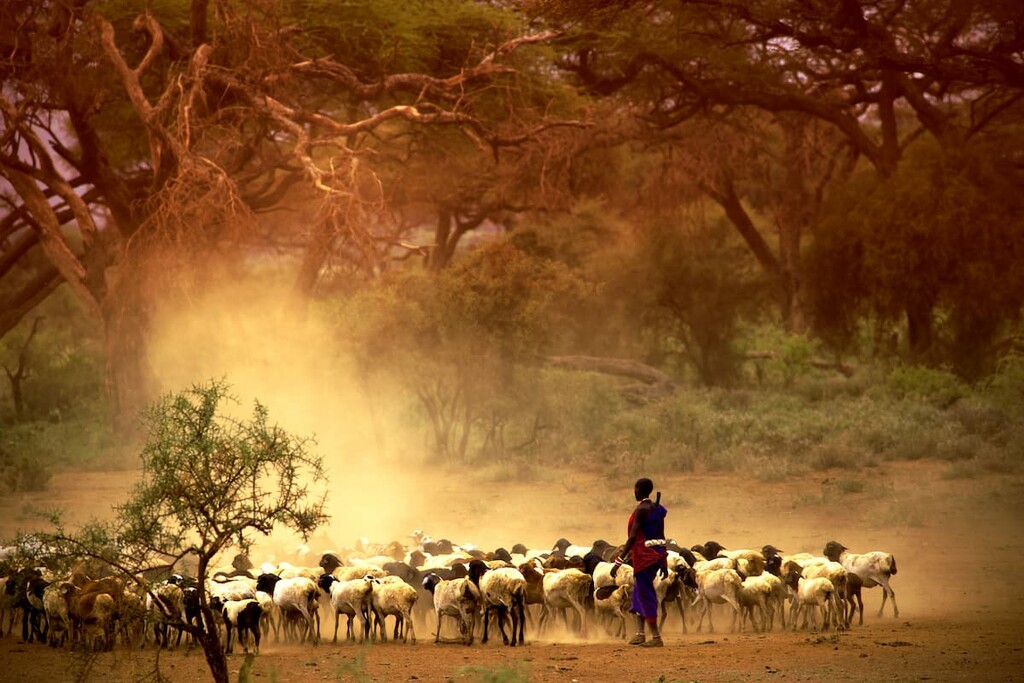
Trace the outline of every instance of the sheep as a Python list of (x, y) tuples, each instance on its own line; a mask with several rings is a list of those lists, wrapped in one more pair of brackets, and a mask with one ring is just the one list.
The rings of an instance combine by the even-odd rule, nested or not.
[(835, 589), (830, 598), (831, 602), (829, 612), (835, 620), (836, 629), (846, 628), (845, 609), (842, 603), (847, 590), (847, 572), (839, 562), (828, 562), (820, 564), (812, 564), (805, 567), (802, 572), (803, 577), (809, 579), (824, 577), (831, 581)]
[[(469, 578), (479, 587), (484, 610), (484, 631), (481, 643), (486, 643), (488, 639), (489, 613), (491, 609), (496, 609), (499, 630), (505, 645), (515, 646), (517, 641), (520, 645), (524, 643), (525, 606), (527, 585), (525, 577), (517, 569), (510, 567), (488, 568), (487, 564), (480, 560), (472, 560), (469, 567)], [(504, 622), (506, 614), (510, 614), (511, 620), (512, 637), (511, 642), (505, 632)]]
[(238, 629), (238, 641), (242, 644), (244, 653), (248, 654), (248, 643), (247, 632), (252, 635), (254, 642), (254, 650), (258, 655), (261, 635), (260, 630), (260, 623), (263, 611), (258, 600), (251, 599), (222, 601), (218, 598), (213, 598), (211, 602), (211, 607), (219, 612), (223, 618), (226, 630), (225, 653), (231, 654), (233, 650), (232, 635), (232, 628)]
[(181, 588), (173, 583), (162, 583), (151, 587), (146, 596), (145, 607), (147, 618), (153, 625), (154, 638), (159, 648), (170, 648), (168, 630), (170, 625), (174, 624), (178, 631), (175, 646), (180, 645), (182, 635), (181, 622), (185, 620), (184, 594)]
[(539, 605), (543, 606), (544, 599), (543, 594), (543, 580), (544, 572), (536, 560), (521, 563), (517, 568), (523, 576), (527, 586), (525, 595), (524, 612), (526, 616), (529, 620), (532, 628), (534, 623), (529, 607), (531, 605)]
[(43, 604), (48, 625), (47, 642), (52, 647), (62, 646), (66, 640), (70, 626), (66, 602), (63, 597), (60, 583), (55, 582), (46, 587), (43, 593)]
[(332, 642), (337, 642), (337, 633), (341, 614), (348, 616), (346, 640), (354, 640), (353, 621), (355, 617), (359, 617), (361, 623), (360, 634), (360, 641), (365, 640), (369, 635), (372, 585), (370, 581), (364, 578), (347, 581), (339, 581), (331, 574), (324, 574), (318, 583), (319, 587), (329, 595), (335, 619), (334, 635)]
[(703, 570), (697, 570), (695, 578), (697, 585), (697, 596), (692, 604), (701, 603), (701, 614), (696, 631), (701, 632), (704, 616), (708, 616), (709, 626), (709, 632), (714, 632), (711, 611), (711, 604), (727, 604), (733, 609), (733, 616), (730, 630), (734, 630), (740, 609), (737, 595), (742, 585), (742, 580), (737, 572), (730, 568)]
[(734, 561), (736, 571), (743, 577), (755, 576), (759, 575), (764, 571), (766, 559), (762, 552), (757, 550), (749, 549), (727, 550), (722, 548), (717, 555), (718, 558), (727, 558)]
[(858, 625), (863, 625), (863, 615), (864, 607), (861, 594), (863, 585), (862, 579), (856, 573), (848, 573), (847, 578), (847, 585), (844, 597), (849, 606), (849, 610), (846, 616), (846, 621), (848, 626), (852, 623), (852, 619), (855, 612), (859, 609), (859, 618)]
[(13, 632), (14, 612), (14, 606), (15, 598), (13, 592), (9, 594), (7, 588), (11, 580), (10, 576), (0, 577), (0, 637), (4, 636), (4, 618), (7, 617), (7, 633)]
[(29, 578), (25, 585), (17, 606), (21, 607), (23, 611), (23, 625), (27, 618), (31, 623), (31, 628), (27, 642), (33, 642), (33, 637), (38, 636), (39, 641), (43, 642), (46, 638), (46, 614), (43, 599), (44, 590), (51, 584), (40, 571), (40, 575)]
[[(767, 602), (772, 593), (773, 588), (769, 580), (760, 576), (750, 576), (744, 579), (737, 596), (741, 611), (740, 631), (742, 631), (748, 615), (755, 631), (767, 631), (768, 620), (767, 615)], [(755, 607), (760, 614), (761, 622), (760, 629), (754, 614)]]
[(794, 573), (788, 576), (790, 586), (796, 589), (796, 612), (791, 616), (793, 629), (797, 629), (797, 619), (802, 611), (804, 618), (802, 628), (807, 628), (808, 611), (810, 611), (811, 620), (814, 628), (817, 629), (817, 611), (821, 611), (825, 625), (829, 622), (833, 601), (833, 596), (836, 591), (832, 582), (824, 576), (813, 578), (804, 578)]
[(335, 569), (331, 574), (341, 581), (346, 581), (360, 579), (368, 575), (375, 578), (379, 578), (387, 575), (387, 572), (381, 567), (373, 565), (357, 565), (348, 567), (341, 566)]
[(614, 626), (614, 630), (610, 629), (605, 625), (606, 630), (616, 638), (623, 638), (627, 632), (627, 614), (631, 605), (632, 595), (632, 586), (611, 584), (595, 588), (594, 593), (595, 612), (599, 618), (607, 617)]
[(759, 576), (768, 583), (771, 588), (771, 593), (768, 597), (766, 604), (768, 619), (767, 630), (771, 630), (774, 626), (775, 614), (779, 614), (782, 628), (786, 629), (786, 622), (785, 609), (789, 594), (788, 588), (778, 575), (765, 571)]
[(84, 615), (83, 624), (84, 631), (83, 636), (87, 647), (93, 650), (110, 651), (113, 647), (115, 622), (117, 607), (114, 597), (106, 593), (93, 594), (94, 599), (91, 608), (88, 613)]
[(273, 574), (262, 574), (257, 580), (255, 589), (272, 595), (274, 604), (280, 611), (281, 617), (287, 624), (287, 619), (296, 618), (301, 619), (304, 627), (300, 641), (305, 641), (308, 637), (315, 644), (319, 643), (320, 629), (320, 622), (318, 608), (318, 587), (310, 578), (298, 577), (283, 579)]
[[(42, 578), (42, 572), (37, 568), (23, 568), (8, 577), (4, 587), (5, 607), (10, 610), (9, 632), (13, 632), (14, 611), (20, 610), (22, 614), (22, 640), (26, 642), (32, 642), (37, 635), (42, 642), (45, 637), (41, 630), (41, 624), (45, 614), (42, 610), (41, 603), (41, 596), (47, 582)], [(33, 586), (38, 589), (40, 609), (36, 609), (30, 600), (29, 596), (33, 592)]]
[(696, 594), (697, 586), (695, 579), (695, 570), (678, 563), (675, 569), (669, 568), (668, 576), (662, 577), (660, 573), (654, 579), (655, 590), (661, 610), (661, 620), (658, 628), (663, 628), (668, 616), (668, 607), (670, 603), (675, 603), (678, 609), (682, 625), (683, 634), (687, 633), (686, 614), (684, 594), (690, 593), (691, 598), (689, 603)]
[(380, 629), (381, 640), (386, 642), (386, 616), (396, 616), (394, 639), (398, 639), (400, 628), (402, 634), (403, 642), (410, 642), (415, 645), (415, 632), (412, 617), (412, 610), (418, 598), (417, 590), (412, 587), (398, 577), (365, 577), (372, 584), (371, 599), (371, 606), (376, 618), (376, 622)]
[(594, 582), (592, 577), (579, 569), (569, 568), (545, 574), (542, 581), (544, 596), (544, 603), (538, 626), (542, 631), (546, 621), (552, 610), (560, 610), (571, 609), (579, 616), (579, 628), (580, 634), (583, 638), (587, 637), (587, 621), (586, 617), (593, 603)]
[(459, 619), (459, 628), (463, 643), (467, 645), (472, 645), (476, 621), (481, 601), (481, 595), (476, 585), (466, 577), (449, 580), (442, 579), (434, 572), (426, 575), (423, 582), (425, 588), (432, 594), (437, 620), (437, 629), (435, 637), (435, 644), (440, 642), (441, 616), (450, 616)]
[(261, 630), (264, 637), (269, 637), (272, 630), (276, 639), (279, 640), (279, 620), (277, 617), (278, 610), (271, 595), (263, 591), (255, 591), (255, 595), (254, 599), (260, 604), (261, 610)]
[(256, 580), (245, 577), (236, 577), (230, 580), (224, 581), (213, 579), (207, 580), (206, 585), (207, 594), (212, 598), (218, 597), (223, 601), (248, 599), (255, 598), (256, 588)]
[(863, 554), (856, 554), (847, 552), (847, 548), (836, 541), (830, 541), (826, 544), (823, 554), (831, 560), (840, 563), (847, 571), (860, 577), (863, 587), (870, 588), (877, 586), (881, 586), (883, 590), (883, 597), (881, 606), (878, 613), (879, 618), (883, 615), (886, 599), (891, 598), (894, 617), (898, 617), (899, 613), (894, 592), (889, 583), (891, 578), (897, 574), (897, 568), (895, 559), (892, 554), (881, 551), (875, 551)]
[(708, 560), (700, 560), (696, 561), (693, 567), (698, 573), (701, 572), (714, 571), (724, 569), (736, 570), (738, 562), (734, 559), (726, 557), (718, 557)]
[(110, 649), (113, 644), (113, 622), (117, 607), (116, 599), (108, 593), (96, 591), (87, 592), (72, 582), (68, 581), (59, 583), (58, 593), (65, 601), (70, 626), (72, 643), (82, 640), (91, 648), (95, 648), (97, 640), (96, 636), (98, 631), (102, 638), (100, 644), (102, 649)]
[[(123, 642), (131, 646), (140, 645), (145, 641), (145, 604), (141, 597), (127, 589), (122, 592), (120, 604), (117, 615)], [(183, 591), (186, 597), (186, 616), (188, 613), (188, 595), (187, 590), (198, 591), (195, 587)]]
[(316, 582), (324, 572), (323, 568), (319, 567), (311, 567), (295, 566), (285, 562), (278, 564), (277, 571), (271, 572), (283, 579), (302, 577), (308, 578)]

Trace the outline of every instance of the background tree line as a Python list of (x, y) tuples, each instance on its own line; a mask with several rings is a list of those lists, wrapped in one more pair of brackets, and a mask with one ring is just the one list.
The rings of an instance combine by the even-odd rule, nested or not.
[(432, 450), (455, 460), (484, 449), (529, 450), (566, 418), (553, 403), (549, 358), (571, 356), (636, 360), (692, 386), (743, 387), (777, 374), (785, 386), (817, 365), (885, 367), (894, 361), (951, 372), (949, 382), (985, 380), (1017, 351), (1024, 278), (1022, 106), (1024, 7), (1002, 1), (670, 2), (327, 2), (13, 0), (0, 8), (0, 116), (0, 335), (11, 399), (5, 420), (110, 415), (123, 424), (157, 394), (146, 363), (152, 313), (162, 306), (188, 305), (191, 295), (223, 279), (264, 278), (268, 260), (287, 271), (296, 314), (337, 321), (338, 339), (359, 357), (367, 387), (397, 384), (429, 424)]

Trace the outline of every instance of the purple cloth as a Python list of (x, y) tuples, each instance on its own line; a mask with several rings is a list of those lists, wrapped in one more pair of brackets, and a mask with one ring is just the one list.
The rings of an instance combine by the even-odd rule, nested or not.
[(659, 564), (654, 564), (638, 572), (634, 572), (634, 586), (630, 611), (639, 615), (648, 621), (657, 620), (658, 608), (658, 601), (654, 586), (654, 579), (659, 569)]

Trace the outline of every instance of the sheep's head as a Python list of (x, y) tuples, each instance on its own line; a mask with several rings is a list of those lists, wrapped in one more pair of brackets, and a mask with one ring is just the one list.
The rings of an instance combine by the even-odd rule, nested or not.
[(428, 573), (423, 579), (422, 583), (424, 588), (433, 595), (435, 589), (437, 585), (441, 580), (437, 574), (433, 573)]
[(335, 553), (325, 553), (321, 558), (319, 565), (324, 571), (328, 575), (343, 564), (340, 558)]
[(709, 560), (719, 556), (720, 552), (726, 549), (726, 548), (717, 542), (712, 540), (713, 541), (707, 541), (704, 545), (705, 552), (704, 555)]
[(319, 577), (317, 583), (318, 587), (329, 595), (331, 587), (338, 579), (330, 573), (325, 573)]
[(823, 555), (830, 559), (832, 561), (838, 562), (841, 554), (848, 549), (840, 543), (834, 540), (827, 542), (823, 551)]
[(473, 583), (478, 585), (480, 579), (488, 570), (486, 563), (479, 559), (475, 559), (470, 561), (468, 569), (468, 577)]

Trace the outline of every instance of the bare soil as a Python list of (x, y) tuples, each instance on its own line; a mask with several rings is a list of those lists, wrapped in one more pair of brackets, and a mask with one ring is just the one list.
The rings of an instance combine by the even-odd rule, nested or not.
[[(686, 545), (716, 539), (727, 547), (758, 547), (769, 542), (789, 552), (820, 552), (826, 540), (837, 539), (855, 551), (887, 550), (897, 557), (899, 573), (893, 580), (901, 615), (877, 617), (881, 589), (865, 590), (865, 623), (847, 632), (728, 633), (728, 619), (716, 619), (716, 633), (683, 633), (677, 616), (666, 625), (666, 647), (658, 651), (630, 647), (591, 626), (592, 639), (585, 642), (563, 632), (530, 633), (524, 647), (435, 645), (428, 625), (418, 624), (416, 645), (374, 644), (369, 646), (330, 644), (331, 618), (324, 619), (325, 641), (316, 647), (266, 643), (252, 665), (251, 680), (308, 683), (323, 681), (489, 681), (525, 679), (532, 681), (677, 681), (802, 680), (814, 681), (1024, 681), (1024, 590), (1019, 569), (1024, 548), (1024, 477), (984, 473), (968, 479), (945, 479), (948, 464), (931, 462), (899, 462), (853, 472), (836, 470), (769, 484), (711, 472), (655, 476), (669, 511), (667, 533)], [(389, 537), (375, 530), (373, 540), (400, 539), (415, 528), (485, 548), (522, 542), (534, 547), (549, 547), (560, 536), (585, 545), (598, 537), (621, 543), (630, 509), (632, 476), (553, 469), (531, 481), (503, 481), (500, 473), (460, 477), (450, 473), (420, 472), (400, 482), (389, 473), (392, 498), (375, 498), (388, 508)], [(118, 683), (152, 679), (156, 652), (119, 649), (93, 657), (24, 643), (11, 635), (0, 638), (0, 682), (96, 680)], [(121, 472), (57, 474), (47, 492), (0, 498), (0, 538), (37, 524), (31, 513), (55, 504), (65, 508), (72, 523), (107, 514), (109, 505), (123, 499), (135, 475)], [(184, 648), (159, 654), (159, 674), (175, 683), (210, 680), (201, 652)], [(360, 535), (345, 525), (345, 501), (336, 501), (334, 524), (327, 534), (343, 541)], [(237, 653), (228, 659), (234, 678), (245, 658)], [(281, 555), (281, 546), (263, 550)]]

